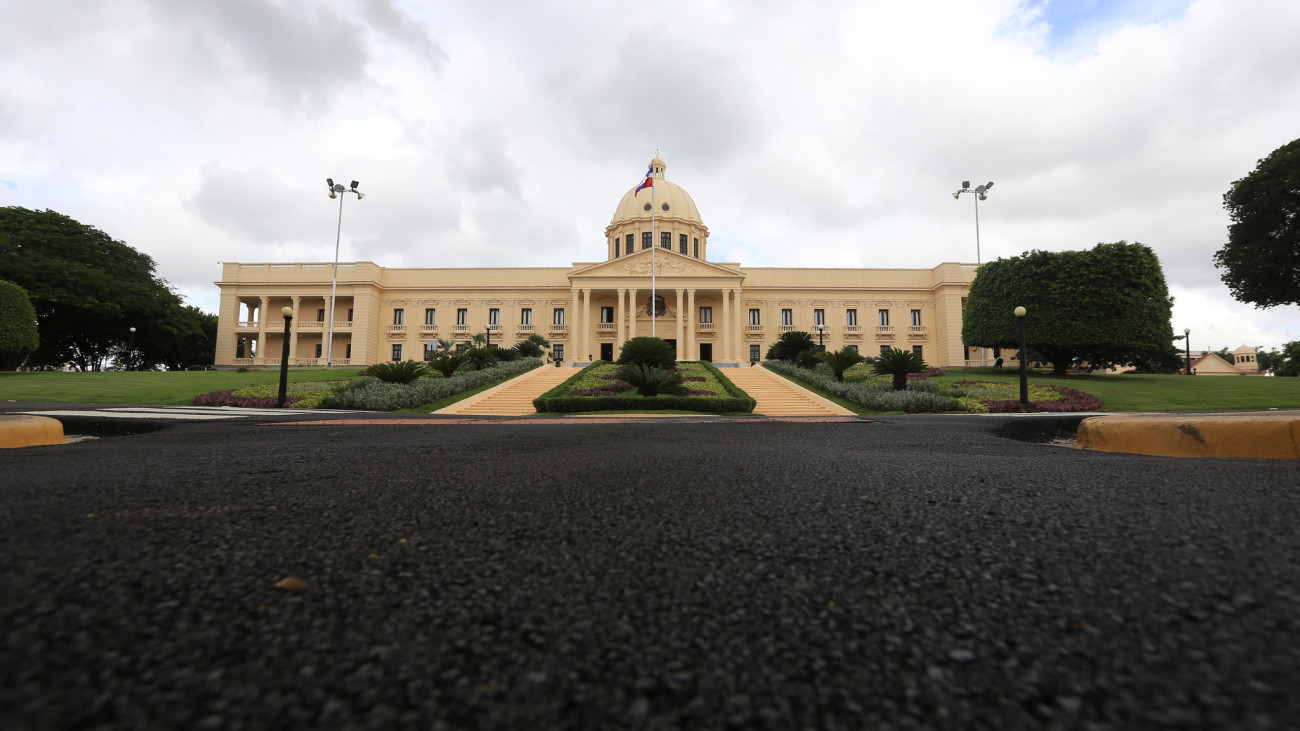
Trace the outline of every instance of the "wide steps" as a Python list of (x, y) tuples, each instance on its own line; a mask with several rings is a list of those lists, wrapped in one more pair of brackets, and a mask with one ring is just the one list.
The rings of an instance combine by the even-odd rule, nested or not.
[(527, 415), (536, 413), (531, 401), (578, 372), (572, 368), (560, 368), (543, 366), (435, 412), (441, 414), (498, 416)]
[(755, 413), (771, 416), (825, 416), (848, 415), (852, 412), (785, 379), (760, 366), (726, 371), (725, 376), (756, 400)]

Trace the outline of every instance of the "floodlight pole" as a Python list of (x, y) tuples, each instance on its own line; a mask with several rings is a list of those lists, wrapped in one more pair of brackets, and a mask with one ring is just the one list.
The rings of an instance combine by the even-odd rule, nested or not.
[(333, 268), (329, 317), (328, 338), (326, 346), (326, 367), (332, 367), (332, 345), (334, 330), (334, 324), (337, 284), (337, 273), (341, 235), (341, 223), (344, 194), (349, 192), (357, 195), (358, 201), (365, 196), (356, 190), (360, 182), (352, 181), (350, 190), (339, 184), (335, 184), (331, 178), (327, 178), (327, 183), (330, 198), (339, 198), (339, 205), (338, 224), (336, 234), (336, 245)]
[[(977, 252), (977, 266), (982, 266), (982, 261), (980, 247), (980, 234), (978, 208), (979, 201), (987, 198), (987, 193), (994, 185), (993, 181), (971, 188), (969, 181), (962, 181), (962, 188), (952, 194), (955, 199), (959, 199), (961, 194), (965, 193), (974, 194), (975, 206), (975, 221)], [(986, 349), (981, 346), (981, 367), (986, 366)]]

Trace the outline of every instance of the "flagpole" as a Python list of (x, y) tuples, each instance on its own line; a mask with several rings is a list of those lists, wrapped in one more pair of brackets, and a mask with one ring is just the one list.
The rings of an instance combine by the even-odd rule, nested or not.
[[(657, 337), (656, 331), (657, 311), (656, 278), (656, 250), (658, 247), (656, 227), (655, 187), (657, 187), (652, 181), (651, 185), (652, 191), (652, 237), (651, 241), (652, 247), (652, 268), (651, 272), (652, 286), (652, 294), (650, 302), (650, 308), (652, 316), (652, 337)], [(651, 175), (653, 178), (653, 168)]]

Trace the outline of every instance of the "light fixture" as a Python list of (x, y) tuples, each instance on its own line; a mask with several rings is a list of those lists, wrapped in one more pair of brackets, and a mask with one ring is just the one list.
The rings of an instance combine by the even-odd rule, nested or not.
[[(980, 249), (980, 238), (978, 204), (979, 200), (987, 200), (987, 193), (995, 184), (991, 181), (972, 189), (969, 180), (964, 180), (960, 189), (952, 194), (955, 199), (959, 199), (962, 193), (970, 193), (975, 195), (975, 222), (977, 253), (977, 265), (982, 265), (982, 260)], [(986, 349), (981, 348), (981, 366), (987, 365)]]
[[(338, 226), (336, 233), (336, 245), (332, 280), (330, 304), (328, 338), (326, 345), (326, 367), (332, 367), (332, 346), (334, 331), (335, 308), (337, 293), (337, 276), (339, 252), (341, 236), (342, 200), (340, 197), (339, 205)], [(359, 185), (359, 181), (351, 180), (351, 190), (346, 189), (340, 184), (335, 184), (331, 178), (327, 178), (327, 183), (330, 188), (330, 199), (338, 198), (340, 193), (352, 192), (356, 194), (359, 200), (365, 196), (356, 190)], [(286, 318), (286, 331), (288, 326)]]

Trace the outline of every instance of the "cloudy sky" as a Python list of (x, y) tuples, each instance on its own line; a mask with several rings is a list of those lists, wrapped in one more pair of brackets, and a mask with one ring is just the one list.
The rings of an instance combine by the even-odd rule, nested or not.
[(963, 180), (997, 183), (979, 210), (982, 260), (1037, 250), (1079, 249), (1119, 239), (1144, 242), (1159, 253), (1174, 297), (1174, 330), (1193, 329), (1193, 347), (1275, 346), (1300, 338), (1297, 307), (1258, 310), (1232, 300), (1211, 261), (1227, 234), (1221, 195), (1262, 157), (1300, 135), (1300, 4), (1292, 0), (815, 0), (663, 0), (647, 3), (577, 0), (0, 0), (0, 204), (60, 211), (145, 251), (191, 304), (216, 312), (219, 261), (329, 261), (333, 256), (338, 209), (323, 180), (360, 181), (365, 200), (345, 199), (341, 258), (394, 266), (561, 265), (604, 258), (604, 225), (657, 151), (668, 162), (667, 177), (690, 191), (710, 229), (710, 258), (753, 266), (923, 267), (976, 259), (974, 201), (950, 197)]

